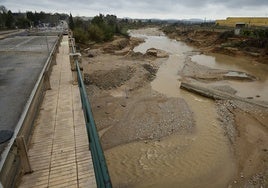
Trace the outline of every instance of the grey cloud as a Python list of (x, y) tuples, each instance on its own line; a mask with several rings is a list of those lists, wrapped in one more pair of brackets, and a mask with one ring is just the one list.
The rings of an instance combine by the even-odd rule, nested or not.
[(113, 13), (122, 16), (128, 16), (130, 15), (138, 17), (175, 17), (196, 16), (203, 17), (208, 16), (213, 17), (223, 17), (232, 16), (229, 14), (239, 14), (242, 16), (248, 16), (252, 13), (252, 16), (264, 16), (264, 14), (268, 14), (268, 0), (202, 0), (204, 1), (196, 0), (134, 0), (119, 0), (115, 1), (105, 0), (74, 0), (70, 1), (60, 0), (45, 0), (41, 1), (25, 0), (0, 0), (0, 4), (5, 5), (8, 9), (25, 11), (26, 10), (39, 11), (41, 10), (55, 12), (64, 12), (68, 13), (70, 12), (81, 15), (93, 15), (97, 13)]

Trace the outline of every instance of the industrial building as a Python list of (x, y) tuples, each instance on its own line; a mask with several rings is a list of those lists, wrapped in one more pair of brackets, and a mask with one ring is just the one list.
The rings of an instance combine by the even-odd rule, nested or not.
[(248, 27), (268, 27), (268, 17), (228, 17), (227, 19), (223, 20), (216, 20), (216, 24), (220, 26), (236, 27), (238, 25), (244, 25)]

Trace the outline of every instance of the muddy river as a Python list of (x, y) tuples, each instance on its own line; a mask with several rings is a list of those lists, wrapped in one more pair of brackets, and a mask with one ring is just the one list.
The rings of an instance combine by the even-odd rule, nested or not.
[[(193, 112), (196, 123), (196, 127), (193, 133), (177, 133), (160, 140), (162, 141), (137, 142), (121, 145), (106, 151), (106, 158), (113, 175), (112, 179), (116, 187), (152, 187), (156, 188), (169, 187), (227, 187), (236, 172), (236, 168), (234, 158), (230, 144), (218, 122), (214, 101), (179, 89), (180, 84), (178, 72), (183, 68), (186, 58), (190, 56), (192, 61), (214, 68), (243, 71), (256, 76), (259, 79), (253, 83), (252, 82), (242, 83), (238, 81), (223, 81), (218, 84), (229, 84), (233, 87), (238, 90), (238, 95), (247, 97), (250, 96), (254, 97), (258, 95), (260, 100), (268, 100), (267, 89), (267, 68), (261, 65), (249, 62), (240, 58), (226, 58), (223, 56), (210, 56), (198, 54), (195, 50), (184, 43), (169, 39), (161, 33), (156, 35), (145, 35), (133, 32), (132, 36), (145, 38), (145, 42), (136, 47), (133, 51), (145, 53), (147, 49), (152, 47), (164, 50), (169, 53), (169, 57), (160, 67), (154, 80), (151, 84), (152, 89), (169, 97), (179, 97), (185, 99)], [(239, 62), (234, 66), (232, 62)]]

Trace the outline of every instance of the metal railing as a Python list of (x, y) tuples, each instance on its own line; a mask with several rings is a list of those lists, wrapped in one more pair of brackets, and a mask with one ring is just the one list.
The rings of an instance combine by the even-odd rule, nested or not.
[[(94, 117), (93, 117), (91, 108), (83, 81), (83, 79), (82, 74), (80, 70), (79, 63), (76, 59), (75, 64), (77, 72), (77, 77), (81, 100), (86, 126), (87, 132), (93, 163), (95, 175), (97, 186), (99, 188), (111, 188), (112, 186), (107, 166), (104, 154), (101, 145), (97, 130), (95, 124)], [(72, 44), (72, 50), (74, 54), (76, 52), (73, 41)]]

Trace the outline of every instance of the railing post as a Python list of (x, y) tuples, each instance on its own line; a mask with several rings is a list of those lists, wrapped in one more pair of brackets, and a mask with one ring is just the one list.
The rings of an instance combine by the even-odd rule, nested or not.
[(50, 81), (49, 71), (48, 70), (44, 72), (44, 81), (45, 87), (47, 90), (51, 90), (51, 86)]
[(73, 51), (75, 44), (75, 39), (73, 38), (69, 38), (69, 52), (71, 53), (75, 53), (75, 51)]
[[(78, 83), (78, 81), (77, 76), (78, 78), (77, 72), (77, 68), (75, 64), (76, 60), (78, 62), (80, 71), (83, 72), (82, 61), (81, 54), (79, 53), (70, 53), (69, 58), (70, 56), (70, 61), (71, 67), (73, 78), (73, 85), (77, 85)], [(82, 72), (82, 76), (83, 78), (83, 74)]]
[(18, 147), (18, 152), (20, 156), (21, 161), (23, 170), (24, 170), (24, 173), (31, 173), (32, 171), (30, 164), (29, 158), (28, 156), (27, 149), (24, 138), (25, 137), (21, 136), (16, 138), (16, 143)]
[[(57, 55), (57, 53), (54, 53), (52, 57), (52, 65), (56, 65), (57, 63), (56, 59)], [(58, 47), (57, 49), (59, 49)]]

